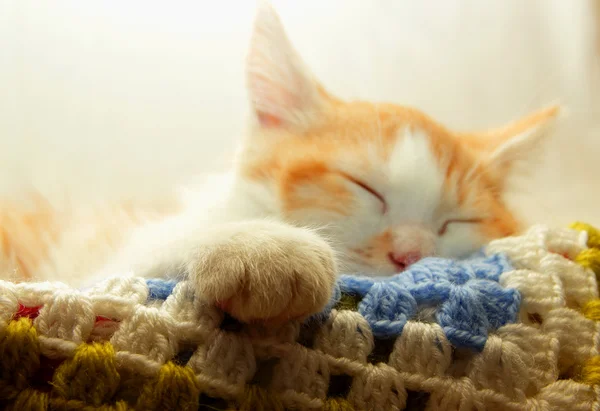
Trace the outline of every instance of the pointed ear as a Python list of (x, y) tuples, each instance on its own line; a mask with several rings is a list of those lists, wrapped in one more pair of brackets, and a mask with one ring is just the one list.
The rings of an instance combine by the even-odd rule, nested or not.
[(483, 165), (494, 175), (503, 179), (519, 162), (536, 162), (535, 155), (544, 145), (544, 140), (550, 135), (561, 112), (561, 106), (554, 105), (533, 113), (504, 127), (481, 134), (466, 136), (466, 143), (478, 152)]
[(269, 3), (265, 1), (260, 1), (252, 35), (251, 44), (246, 64), (247, 83), (251, 105), (259, 124), (263, 127), (281, 127), (291, 129), (300, 129), (308, 126), (317, 119), (320, 113), (325, 96), (324, 92), (300, 58), (287, 37), (278, 15)]

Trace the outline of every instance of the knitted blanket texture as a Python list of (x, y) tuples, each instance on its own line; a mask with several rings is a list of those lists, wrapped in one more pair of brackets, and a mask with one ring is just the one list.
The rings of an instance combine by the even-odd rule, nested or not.
[(342, 276), (337, 283), (331, 301), (324, 311), (303, 322), (291, 322), (276, 328), (238, 323), (194, 293), (191, 283), (134, 277), (113, 277), (88, 290), (76, 290), (60, 283), (13, 283), (0, 280), (0, 409), (15, 410), (274, 410), (295, 409), (318, 410), (600, 410), (600, 303), (597, 277), (600, 273), (600, 231), (579, 222), (567, 230), (534, 225), (524, 234), (492, 241), (483, 251), (462, 261), (428, 257), (393, 277)]

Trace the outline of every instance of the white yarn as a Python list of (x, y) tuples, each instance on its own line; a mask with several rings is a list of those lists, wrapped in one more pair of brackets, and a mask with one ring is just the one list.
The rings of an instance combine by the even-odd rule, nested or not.
[[(437, 324), (429, 324), (410, 321), (405, 326), (401, 336), (396, 340), (393, 351), (390, 356), (388, 364), (398, 370), (405, 372), (427, 376), (444, 375), (449, 368), (452, 362), (452, 348), (445, 335), (441, 327)], [(423, 349), (423, 347), (431, 347), (431, 349)]]
[(333, 310), (328, 320), (320, 330), (315, 338), (314, 347), (322, 351), (327, 354), (337, 357), (345, 358), (367, 364), (367, 357), (373, 349), (374, 345), (374, 339), (370, 328), (365, 318), (356, 312), (345, 310), (341, 311)]

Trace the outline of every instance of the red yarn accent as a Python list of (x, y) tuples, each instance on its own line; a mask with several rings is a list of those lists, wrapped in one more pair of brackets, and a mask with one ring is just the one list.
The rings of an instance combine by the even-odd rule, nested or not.
[(110, 318), (102, 316), (96, 316), (95, 322), (96, 324), (106, 322), (116, 321)]
[(19, 307), (14, 319), (18, 319), (24, 317), (26, 317), (32, 319), (32, 320), (36, 318), (39, 314), (39, 312), (42, 307), (42, 306), (27, 307), (20, 303), (19, 302)]

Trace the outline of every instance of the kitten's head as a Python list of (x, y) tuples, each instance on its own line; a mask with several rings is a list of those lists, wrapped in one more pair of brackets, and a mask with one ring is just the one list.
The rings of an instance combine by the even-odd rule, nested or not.
[(322, 227), (344, 257), (347, 270), (388, 275), (400, 271), (424, 256), (436, 255), (457, 257), (474, 251), (493, 238), (510, 235), (519, 230), (519, 223), (502, 199), (505, 180), (516, 160), (527, 158), (529, 152), (538, 145), (558, 112), (557, 106), (545, 109), (501, 129), (479, 133), (457, 133), (451, 131), (417, 110), (392, 104), (379, 104), (359, 101), (345, 102), (330, 95), (316, 80), (304, 65), (289, 41), (277, 16), (270, 6), (263, 4), (258, 13), (247, 63), (247, 76), (254, 121), (240, 158), (240, 171), (244, 177), (266, 188), (275, 199), (277, 209), (286, 220), (303, 225)]

